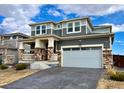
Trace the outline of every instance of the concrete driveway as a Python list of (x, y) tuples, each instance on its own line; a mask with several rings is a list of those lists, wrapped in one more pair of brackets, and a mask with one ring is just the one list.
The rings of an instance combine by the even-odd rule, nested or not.
[(12, 89), (95, 89), (98, 81), (103, 71), (102, 69), (98, 69), (84, 68), (52, 68), (47, 70), (41, 71), (40, 71), (32, 75), (22, 79), (14, 82), (3, 87), (3, 88)]

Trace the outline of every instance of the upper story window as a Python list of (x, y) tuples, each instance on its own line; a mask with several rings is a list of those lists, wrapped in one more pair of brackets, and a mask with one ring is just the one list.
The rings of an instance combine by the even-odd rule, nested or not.
[(61, 29), (61, 24), (57, 24), (57, 29)]
[(16, 39), (16, 36), (11, 36), (10, 38), (11, 40)]
[(78, 21), (79, 22), (75, 22), (75, 32), (81, 31), (80, 30), (80, 22)]
[(73, 32), (73, 23), (68, 23), (68, 32)]
[(43, 35), (44, 33), (45, 35), (47, 28), (46, 30), (46, 25), (42, 25), (42, 31), (41, 29)]
[(74, 33), (81, 32), (81, 25), (80, 21), (77, 21), (73, 22), (69, 22), (67, 28), (67, 33)]
[(36, 34), (40, 34), (40, 26), (36, 26)]
[(16, 39), (16, 36), (12, 36), (13, 39)]
[[(41, 26), (36, 26), (36, 34), (46, 34), (47, 29), (47, 25), (39, 25)], [(35, 34), (33, 32), (32, 30), (32, 34)]]

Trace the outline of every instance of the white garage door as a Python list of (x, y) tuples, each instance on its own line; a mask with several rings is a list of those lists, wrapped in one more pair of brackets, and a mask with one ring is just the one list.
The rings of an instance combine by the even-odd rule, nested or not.
[(102, 68), (102, 49), (99, 47), (94, 47), (92, 48), (63, 48), (63, 55), (62, 59), (63, 57), (63, 61), (62, 63), (64, 67), (77, 67), (92, 68)]

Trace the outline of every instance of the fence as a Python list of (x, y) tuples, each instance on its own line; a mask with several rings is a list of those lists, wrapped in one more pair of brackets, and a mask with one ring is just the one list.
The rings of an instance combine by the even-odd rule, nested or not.
[(120, 55), (113, 55), (113, 57), (114, 65), (120, 67), (124, 67), (124, 56)]

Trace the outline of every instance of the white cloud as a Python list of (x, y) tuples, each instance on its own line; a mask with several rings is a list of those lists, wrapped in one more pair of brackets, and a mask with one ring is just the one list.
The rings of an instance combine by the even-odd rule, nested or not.
[(64, 13), (68, 14), (73, 13), (75, 13), (80, 16), (100, 16), (114, 13), (121, 10), (124, 11), (124, 5), (118, 5), (116, 4), (117, 5), (112, 4), (114, 5), (110, 4), (112, 5), (108, 4), (79, 4), (81, 5), (77, 4), (69, 4), (71, 5), (66, 4), (62, 5), (64, 4), (60, 5), (58, 5), (58, 9), (60, 9), (64, 11)]
[(61, 16), (60, 12), (58, 12), (58, 11), (54, 9), (50, 9), (49, 11), (48, 9), (48, 13), (51, 15), (56, 16)]
[(50, 9), (48, 10), (48, 14), (49, 14), (56, 17), (59, 16), (61, 16), (64, 20), (67, 19), (66, 14), (64, 14), (60, 12), (55, 9)]
[(120, 40), (115, 40), (114, 43), (124, 46), (124, 41)]
[(117, 25), (110, 23), (106, 23), (104, 24), (99, 24), (102, 25), (112, 25), (112, 32), (119, 32), (124, 31), (124, 24), (118, 25)]
[(124, 41), (116, 40), (114, 41), (117, 43), (124, 43)]
[(26, 34), (30, 34), (30, 27), (27, 25), (32, 22), (31, 19), (33, 17), (37, 15), (40, 11), (39, 6), (41, 5), (36, 4), (38, 5), (30, 5), (32, 4), (25, 5), (27, 4), (22, 5), (18, 4), (20, 5), (14, 5), (16, 4), (10, 5), (6, 5), (2, 4), (4, 5), (0, 5), (0, 15), (5, 17), (5, 18), (1, 24), (0, 23), (0, 28), (4, 29), (2, 30), (7, 32), (9, 33), (14, 31), (18, 31)]

